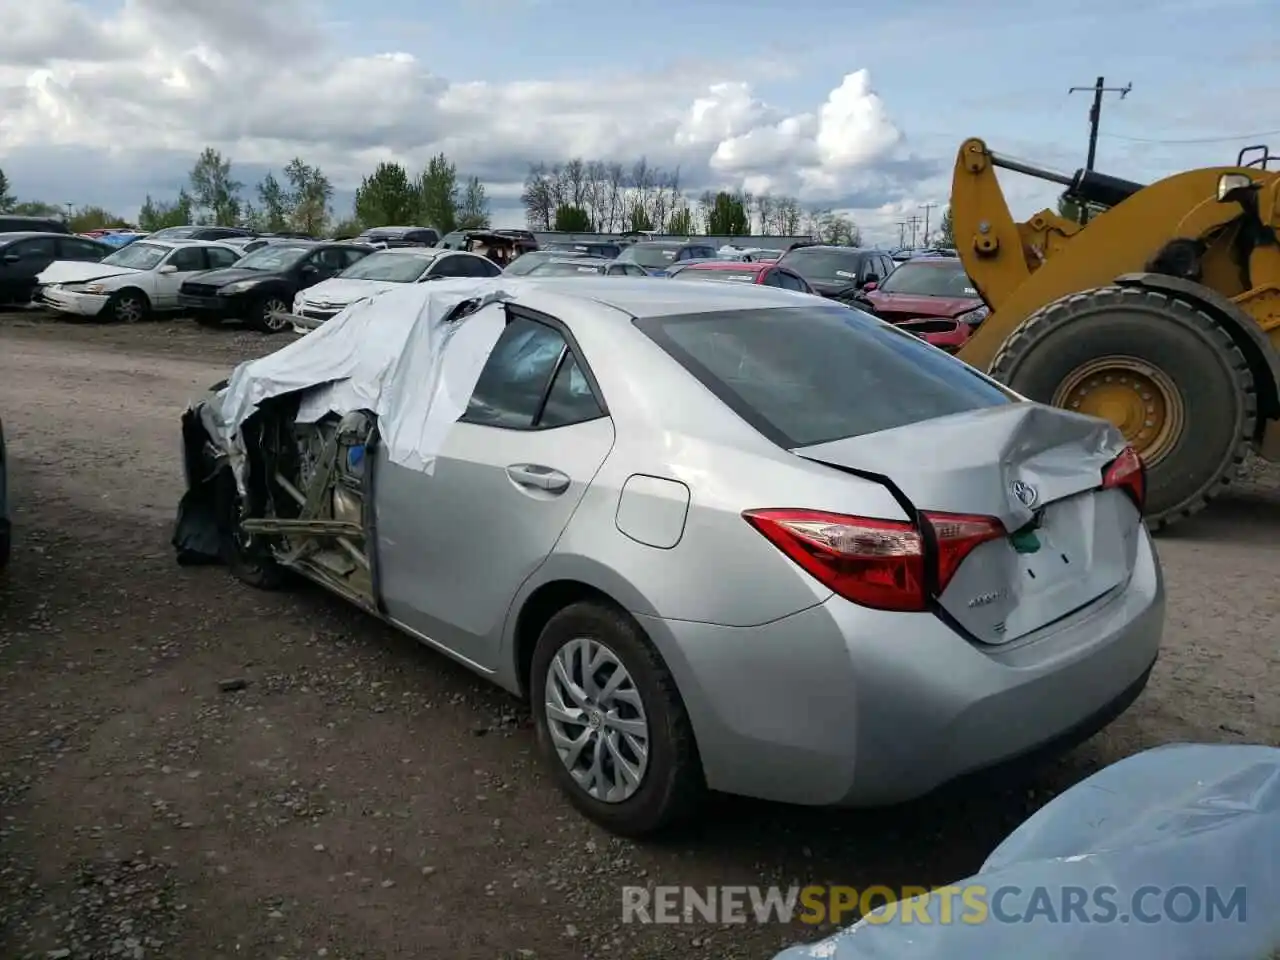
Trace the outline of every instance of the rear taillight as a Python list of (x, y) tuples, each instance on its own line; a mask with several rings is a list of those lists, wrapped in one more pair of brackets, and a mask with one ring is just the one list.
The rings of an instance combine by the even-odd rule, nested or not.
[(933, 545), (912, 522), (857, 517), (817, 511), (794, 509), (747, 510), (742, 516), (793, 561), (829, 589), (852, 602), (869, 608), (898, 611), (924, 611), (931, 591), (941, 593), (963, 561), (978, 545), (1006, 534), (1003, 525), (995, 518), (932, 512), (922, 514), (931, 529)]
[(1130, 497), (1141, 513), (1145, 505), (1146, 479), (1145, 468), (1138, 454), (1129, 446), (1103, 470), (1102, 485), (1104, 489), (1120, 488)]

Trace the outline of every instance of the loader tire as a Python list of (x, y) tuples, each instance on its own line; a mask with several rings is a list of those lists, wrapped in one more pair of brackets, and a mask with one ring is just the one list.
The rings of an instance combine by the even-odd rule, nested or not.
[[(993, 377), (1029, 399), (1087, 412), (1089, 389), (1113, 390), (1112, 382), (1132, 385), (1134, 400), (1156, 394), (1157, 410), (1181, 412), (1178, 416), (1162, 417), (1164, 439), (1156, 445), (1136, 434), (1154, 429), (1149, 418), (1121, 428), (1141, 455), (1148, 442), (1146, 519), (1151, 530), (1160, 530), (1199, 511), (1230, 483), (1251, 447), (1257, 424), (1257, 398), (1254, 380), (1243, 353), (1215, 318), (1192, 304), (1160, 292), (1131, 287), (1107, 286), (1066, 296), (1034, 312), (1005, 341), (989, 369)], [(1088, 382), (1064, 395), (1064, 391), (1092, 366)]]

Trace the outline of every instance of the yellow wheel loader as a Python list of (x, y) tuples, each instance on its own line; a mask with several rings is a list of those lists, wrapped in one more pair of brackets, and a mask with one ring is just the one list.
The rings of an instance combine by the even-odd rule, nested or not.
[[(959, 149), (953, 177), (951, 212), (956, 246), (967, 272), (992, 311), (957, 355), (1028, 398), (1111, 420), (1124, 434), (1147, 466), (1147, 521), (1155, 530), (1195, 513), (1227, 485), (1251, 448), (1272, 462), (1280, 460), (1280, 250), (1275, 229), (1280, 218), (1280, 172), (1266, 167), (1279, 159), (1262, 146), (1242, 150), (1235, 166), (1191, 170), (1146, 186), (1087, 170), (1068, 176), (995, 154), (980, 139), (969, 139)], [(998, 168), (1061, 184), (1080, 207), (1102, 209), (1083, 226), (1046, 209), (1022, 223), (1014, 221), (995, 173)]]

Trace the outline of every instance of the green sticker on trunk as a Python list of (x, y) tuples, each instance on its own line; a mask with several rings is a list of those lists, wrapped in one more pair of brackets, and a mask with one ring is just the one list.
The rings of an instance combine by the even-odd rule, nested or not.
[(1016, 551), (1020, 554), (1034, 554), (1040, 549), (1041, 545), (1039, 538), (1034, 530), (1023, 529), (1011, 535), (1010, 540)]

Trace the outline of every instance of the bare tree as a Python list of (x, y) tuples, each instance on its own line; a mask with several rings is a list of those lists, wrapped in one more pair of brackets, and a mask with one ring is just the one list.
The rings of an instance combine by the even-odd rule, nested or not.
[(552, 193), (553, 175), (544, 164), (540, 163), (531, 166), (528, 174), (525, 179), (521, 198), (526, 214), (526, 220), (529, 227), (535, 230), (549, 230), (553, 219), (556, 206)]

